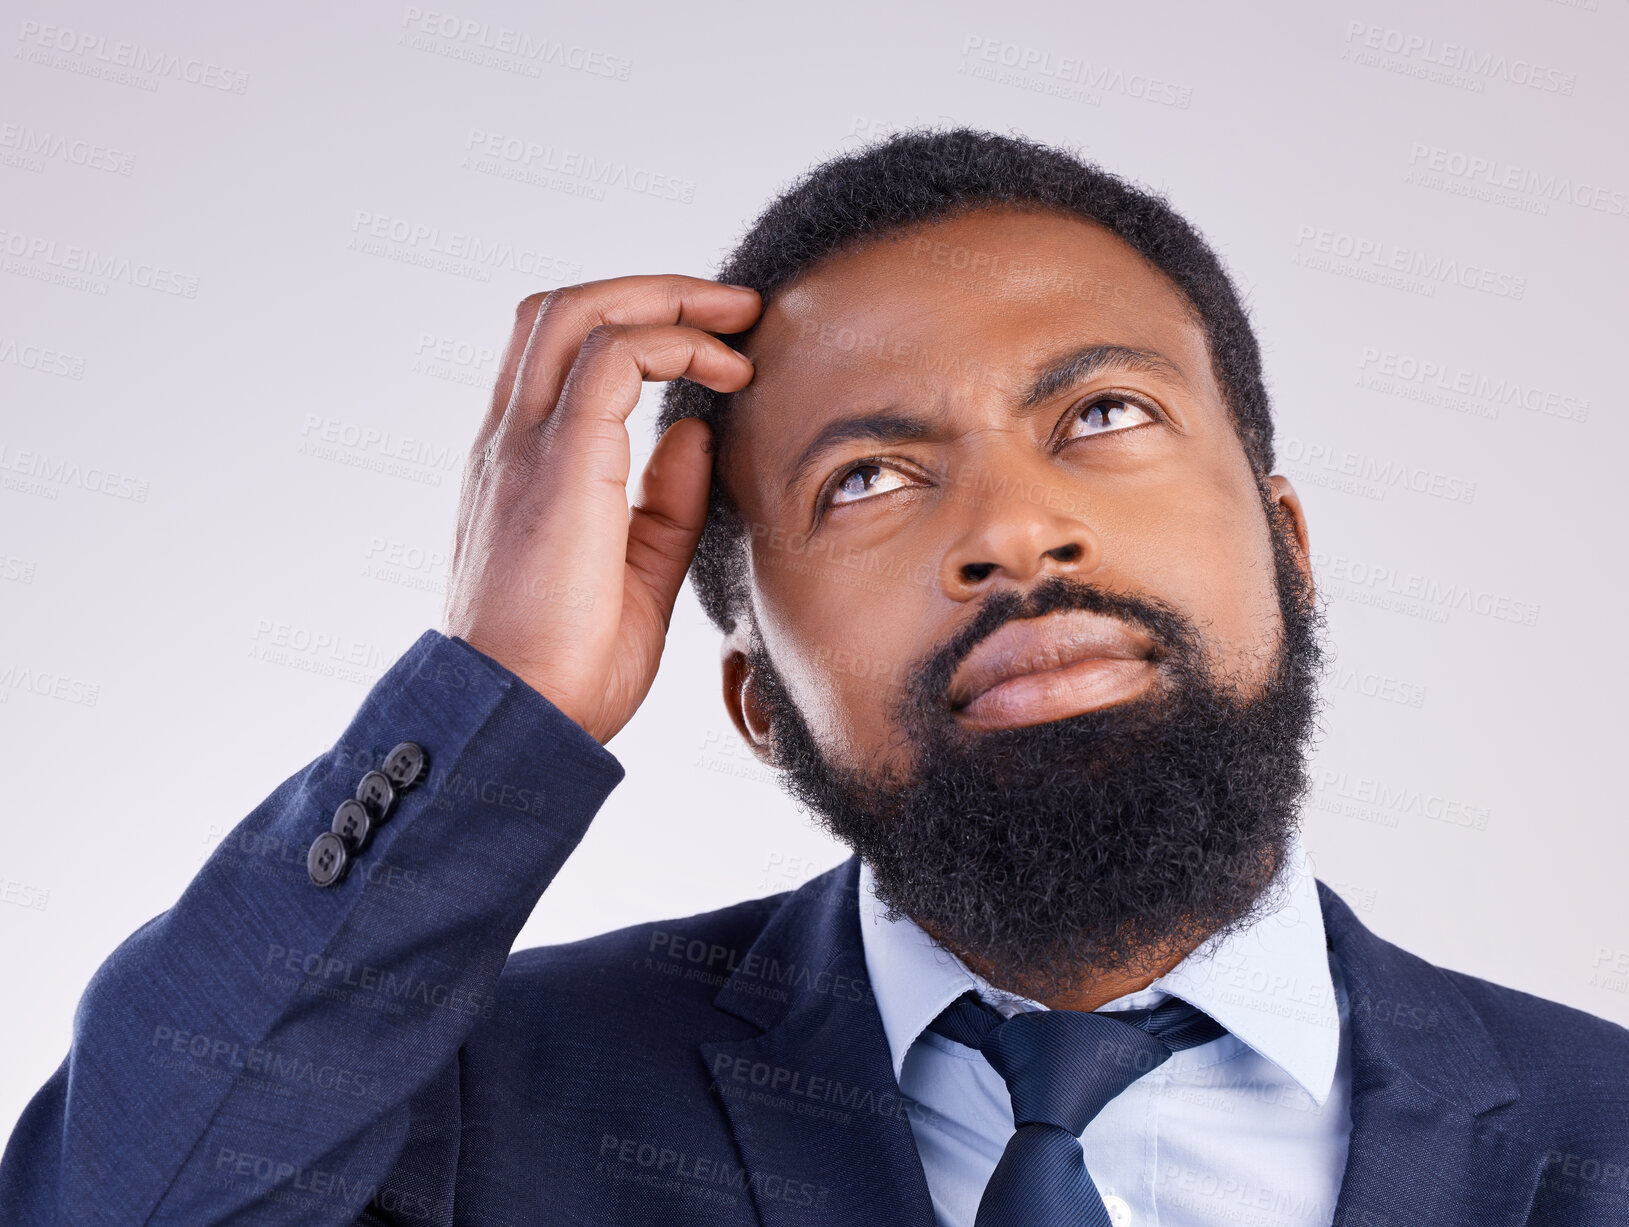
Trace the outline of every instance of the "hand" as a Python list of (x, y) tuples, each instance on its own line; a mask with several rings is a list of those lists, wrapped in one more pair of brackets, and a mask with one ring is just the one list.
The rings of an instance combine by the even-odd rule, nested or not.
[(465, 467), (443, 628), (514, 671), (604, 745), (632, 717), (654, 681), (673, 606), (705, 521), (711, 477), (712, 433), (698, 418), (678, 420), (660, 438), (643, 472), (639, 496), (630, 509), (627, 486), (632, 458), (626, 420), (639, 400), (643, 381), (685, 377), (720, 392), (738, 391), (753, 377), (752, 363), (711, 334), (743, 332), (758, 318), (762, 304), (756, 291), (680, 274), (618, 277), (529, 296), (521, 303), (490, 408)]

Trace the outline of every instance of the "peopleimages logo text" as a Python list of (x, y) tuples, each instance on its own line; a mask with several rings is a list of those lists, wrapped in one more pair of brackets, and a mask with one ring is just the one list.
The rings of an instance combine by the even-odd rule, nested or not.
[(1382, 240), (1303, 223), (1298, 226), (1295, 246), (1300, 251), (1313, 253), (1430, 283), (1451, 284), (1516, 300), (1525, 297), (1526, 279), (1470, 261), (1463, 261), (1435, 253), (1396, 245)]
[(1525, 193), (1545, 200), (1569, 203), (1579, 207), (1618, 216), (1629, 214), (1629, 193), (1607, 185), (1553, 172), (1512, 164), (1493, 157), (1414, 142), (1408, 160), (1411, 167), (1514, 192)]
[(1352, 19), (1347, 26), (1343, 40), (1369, 50), (1381, 52), (1440, 68), (1570, 97), (1576, 88), (1576, 74), (1542, 65), (1520, 56), (1514, 57), (1420, 34)]
[(122, 40), (111, 40), (101, 34), (28, 20), (21, 22), (19, 37), (26, 47), (35, 47), (128, 70), (156, 80), (168, 78), (203, 87), (242, 95), (246, 91), (250, 78), (248, 73), (189, 56), (182, 56)]

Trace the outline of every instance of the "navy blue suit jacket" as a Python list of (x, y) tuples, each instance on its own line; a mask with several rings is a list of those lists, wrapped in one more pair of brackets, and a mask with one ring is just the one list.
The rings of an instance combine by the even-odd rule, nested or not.
[[(854, 859), (797, 890), (700, 915), (509, 955), (516, 933), (623, 773), (615, 758), (539, 694), (468, 644), (428, 631), (373, 688), (339, 742), (277, 788), (223, 842), (174, 907), (136, 932), (107, 959), (82, 996), (69, 1057), (27, 1107), (0, 1162), (0, 1218), (7, 1224), (401, 1223), (406, 1224), (874, 1224), (932, 1227), (932, 1210), (910, 1123), (917, 1106), (901, 1098), (866, 973), (855, 906)], [(1591, 1015), (1429, 964), (1374, 936), (1320, 883), (1326, 931), (1349, 988), (1354, 1067), (1351, 1149), (1334, 1221), (1344, 1227), (1629, 1225), (1629, 1031)], [(304, 851), (363, 773), (403, 739), (425, 747), (432, 774), (398, 808), (341, 884), (322, 889), (308, 879)], [(1237, 1222), (1249, 1208), (1218, 1203), (1217, 1222)]]

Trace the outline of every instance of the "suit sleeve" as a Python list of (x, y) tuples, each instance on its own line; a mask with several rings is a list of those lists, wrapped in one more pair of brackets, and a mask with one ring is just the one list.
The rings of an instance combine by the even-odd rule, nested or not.
[[(409, 1218), (440, 1217), (423, 1191), (388, 1187), (403, 1158), (436, 1146), (434, 1104), (456, 1113), (457, 1052), (476, 1022), (492, 1015), (497, 979), (520, 927), (625, 771), (615, 757), (529, 685), (468, 643), (427, 630), (372, 688), (338, 742), (277, 788), (227, 836), (174, 906), (129, 937), (98, 969), (78, 1004), (69, 1056), (26, 1108), (0, 1161), (0, 1221), (10, 1224), (340, 1224), (395, 1218), (390, 1198), (419, 1197), (428, 1214), (402, 1208)], [(307, 870), (306, 851), (367, 772), (404, 740), (426, 751), (428, 775), (400, 796), (340, 882), (320, 888)]]

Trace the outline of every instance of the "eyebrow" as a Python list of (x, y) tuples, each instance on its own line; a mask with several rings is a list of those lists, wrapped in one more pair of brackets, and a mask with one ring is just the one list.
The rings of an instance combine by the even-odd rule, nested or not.
[[(1125, 369), (1184, 381), (1179, 367), (1158, 353), (1114, 344), (1095, 344), (1073, 350), (1048, 363), (1035, 376), (1020, 406), (1030, 409), (1107, 369)], [(887, 409), (876, 412), (837, 419), (824, 426), (799, 454), (788, 473), (785, 488), (790, 491), (800, 485), (822, 455), (845, 443), (860, 440), (890, 443), (919, 441), (930, 438), (943, 427), (943, 417), (924, 417)]]

